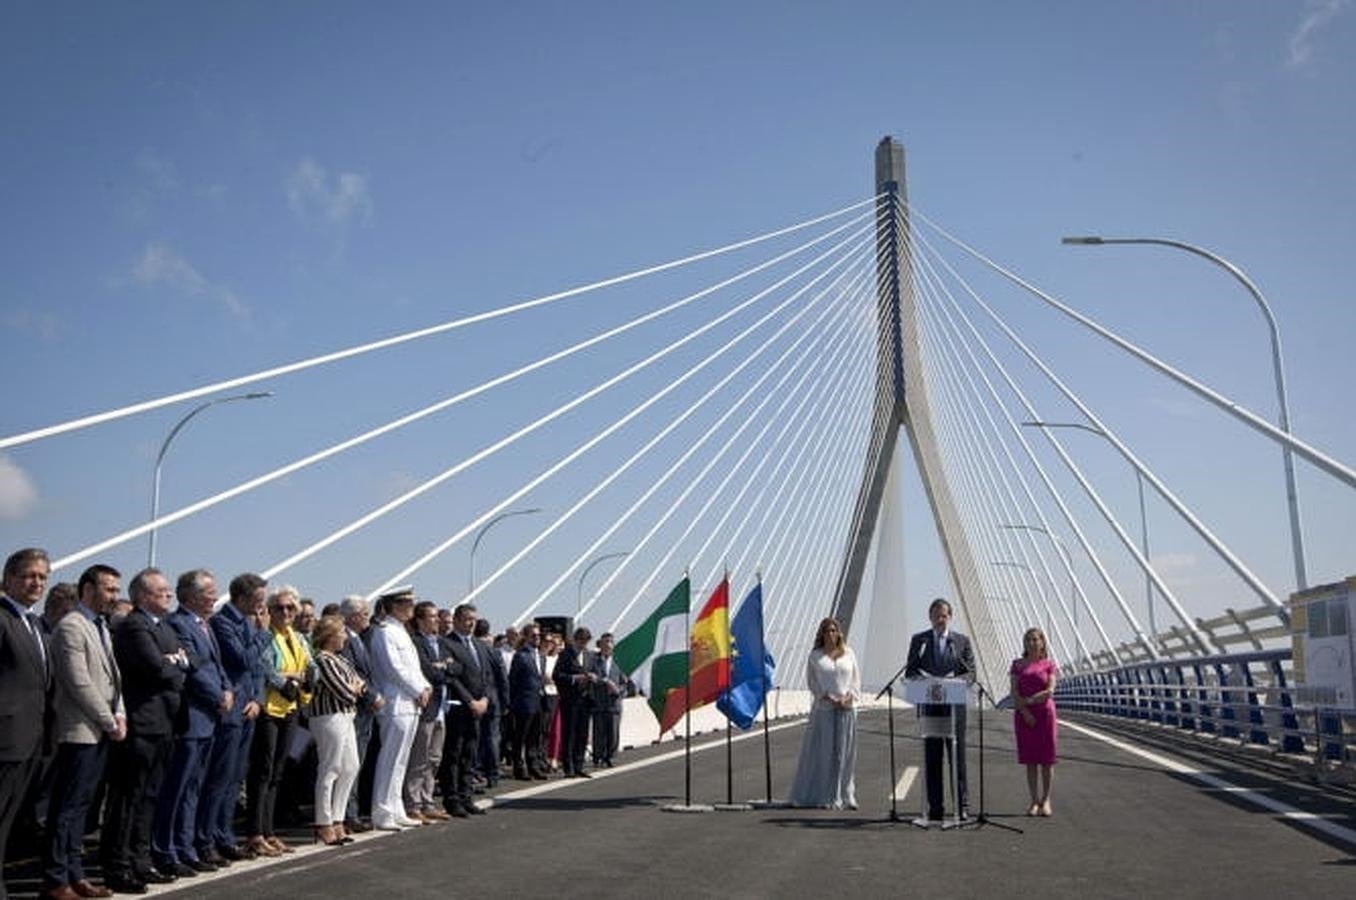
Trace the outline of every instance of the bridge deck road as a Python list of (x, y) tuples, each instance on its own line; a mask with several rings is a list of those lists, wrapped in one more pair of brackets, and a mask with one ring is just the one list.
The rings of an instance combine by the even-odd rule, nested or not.
[[(665, 813), (659, 807), (683, 798), (683, 759), (659, 759), (682, 745), (671, 743), (626, 753), (624, 765), (591, 780), (556, 782), (503, 794), (488, 816), (425, 827), (244, 872), (233, 869), (179, 886), (182, 894), (205, 898), (287, 898), (321, 895), (363, 897), (552, 896), (569, 884), (570, 893), (587, 897), (691, 897), (921, 896), (945, 880), (950, 896), (1243, 897), (1356, 896), (1356, 848), (1284, 823), (1274, 814), (1240, 803), (1226, 790), (1212, 789), (1070, 727), (1062, 728), (1052, 818), (1027, 818), (1024, 773), (1014, 762), (1009, 714), (986, 715), (986, 801), (994, 820), (1025, 829), (1022, 835), (991, 827), (944, 832), (890, 823), (887, 724), (884, 711), (867, 711), (859, 718), (858, 812), (776, 809), (749, 812)], [(723, 743), (693, 755), (694, 802), (719, 802), (725, 798)], [(734, 743), (737, 800), (763, 795), (763, 744), (757, 736)], [(775, 795), (786, 795), (804, 727), (794, 723), (772, 731)], [(912, 712), (896, 712), (900, 769), (922, 766)], [(919, 772), (898, 805), (902, 814), (917, 812), (924, 787)], [(970, 762), (972, 804), (978, 807), (978, 748), (972, 715)], [(693, 745), (710, 745), (715, 737), (706, 734)]]

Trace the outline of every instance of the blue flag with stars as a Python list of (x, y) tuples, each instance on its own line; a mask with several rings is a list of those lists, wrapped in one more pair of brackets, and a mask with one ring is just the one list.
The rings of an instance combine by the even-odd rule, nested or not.
[(766, 692), (772, 689), (775, 675), (775, 662), (765, 645), (763, 627), (763, 604), (761, 582), (749, 592), (731, 623), (732, 650), (731, 687), (717, 701), (718, 708), (735, 725), (742, 730), (750, 728), (764, 703)]

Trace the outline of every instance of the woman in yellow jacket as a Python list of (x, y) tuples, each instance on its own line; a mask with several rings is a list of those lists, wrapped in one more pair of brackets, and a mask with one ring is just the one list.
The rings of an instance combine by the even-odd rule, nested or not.
[(315, 676), (315, 664), (305, 643), (292, 626), (299, 607), (299, 594), (295, 588), (284, 586), (268, 596), (269, 638), (262, 647), (266, 684), (264, 709), (255, 730), (247, 782), (247, 819), (250, 831), (247, 849), (257, 855), (273, 856), (293, 852), (276, 835), (274, 828), (274, 810), (292, 736), (301, 707), (308, 703)]

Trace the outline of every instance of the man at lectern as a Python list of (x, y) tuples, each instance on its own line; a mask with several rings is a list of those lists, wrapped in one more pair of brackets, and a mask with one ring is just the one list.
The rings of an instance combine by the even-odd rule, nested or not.
[[(932, 627), (913, 636), (910, 642), (905, 671), (905, 678), (917, 678), (926, 676), (974, 678), (975, 660), (969, 637), (950, 629), (952, 609), (948, 601), (939, 597), (929, 605), (929, 616)], [(924, 704), (920, 708), (920, 715), (927, 716), (950, 717), (954, 711), (955, 761), (958, 795), (957, 799), (961, 817), (968, 817), (968, 798), (965, 757), (966, 708), (962, 706)], [(926, 783), (929, 820), (943, 819), (944, 800), (943, 755), (946, 740), (939, 738), (924, 739)]]

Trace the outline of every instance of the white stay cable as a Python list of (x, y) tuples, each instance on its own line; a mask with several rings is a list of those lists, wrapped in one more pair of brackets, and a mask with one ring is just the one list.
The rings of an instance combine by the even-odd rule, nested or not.
[[(792, 615), (791, 609), (800, 601), (792, 592), (794, 583), (789, 570), (783, 575), (787, 543), (806, 514), (807, 505), (813, 497), (823, 497), (836, 471), (845, 466), (859, 466), (861, 461), (849, 458), (846, 447), (857, 439), (862, 429), (851, 427), (859, 416), (869, 421), (873, 406), (869, 403), (843, 404), (840, 418), (844, 421), (837, 427), (823, 432), (814, 454), (802, 468), (788, 493), (795, 498), (788, 513), (772, 512), (784, 508), (776, 501), (769, 505), (768, 537), (757, 544), (751, 543), (745, 554), (754, 546), (770, 547), (761, 566), (765, 580), (782, 601), (772, 604), (765, 617), (766, 627), (770, 632)], [(822, 510), (831, 505), (821, 498), (816, 505), (808, 508)], [(802, 486), (814, 472), (810, 487)], [(778, 534), (776, 542), (772, 543), (772, 534)], [(834, 439), (831, 446), (828, 441), (830, 434)]]
[[(947, 480), (952, 486), (963, 528), (973, 548), (981, 552), (984, 560), (1006, 559), (1004, 552), (995, 547), (995, 536), (984, 518), (989, 506), (969, 452), (968, 442), (961, 434), (956, 408), (960, 401), (955, 399), (953, 390), (943, 379), (940, 345), (924, 331), (922, 342), (929, 352), (929, 359), (934, 361), (928, 372), (931, 394), (936, 401), (934, 406), (937, 434), (945, 450), (946, 465), (950, 473)], [(1009, 568), (982, 565), (977, 573), (987, 593), (980, 597), (986, 609), (992, 608), (995, 602), (1006, 602), (1021, 606), (1019, 617), (1029, 623), (1039, 620), (1026, 587)]]
[[(1075, 536), (1141, 644), (1151, 656), (1157, 658), (1158, 650), (1145, 633), (1138, 620), (1093, 548), (1079, 524), (1042, 468), (1040, 473), (1050, 493)], [(977, 344), (981, 347), (990, 363), (1002, 376), (1008, 387), (1033, 419), (1039, 419), (1039, 415), (1020, 387), (1002, 364), (974, 324), (951, 298), (952, 310), (958, 314)], [(1061, 460), (1074, 476), (1083, 490), (1103, 511), (1103, 516), (1114, 523), (1114, 518), (1105, 507), (1095, 489), (1049, 429), (1044, 429), (1048, 441), (1052, 442)], [(945, 260), (937, 257), (975, 300), (977, 296), (965, 281), (949, 268)], [(919, 235), (930, 252), (931, 246)], [(1019, 439), (1025, 444), (1025, 439), (1019, 435)]]
[[(954, 344), (965, 351), (970, 365), (963, 370), (978, 374), (994, 406), (1000, 410), (1011, 434), (1025, 453), (1027, 463), (1038, 473), (1053, 494), (1060, 495), (1019, 425), (1008, 411), (997, 390), (966, 336), (957, 323), (947, 303), (936, 302), (935, 307), (950, 333), (955, 335)], [(1067, 554), (1060, 553), (1060, 560), (1075, 592), (1072, 602), (1077, 603), (1080, 599), (1107, 651), (1115, 658), (1115, 648), (1096, 611), (1091, 608), (1081, 580), (1077, 575)], [(1048, 535), (1054, 534), (1055, 530), (1045, 514), (1017, 461), (1013, 457), (1006, 441), (1001, 441), (1002, 446), (1030, 508), (1037, 518), (1040, 527)], [(951, 293), (942, 285), (943, 291), (950, 305), (960, 309)], [(1086, 655), (1088, 652), (1079, 630), (1075, 628), (1075, 635)], [(1067, 508), (1061, 498), (1059, 503), (1062, 510)]]
[[(859, 250), (855, 245), (852, 250), (840, 256), (826, 269), (789, 299), (783, 302), (691, 369), (643, 402), (494, 506), (373, 590), (369, 596), (375, 597), (392, 586), (399, 583), (472, 531), (605, 439), (718, 359), (732, 347), (783, 309), (803, 292), (825, 277)], [(776, 290), (845, 245), (860, 238), (860, 231), (819, 257), (681, 339), (608, 381), (613, 383), (667, 355)], [(566, 405), (575, 405), (610, 384), (606, 383)], [(427, 482), (407, 495), (427, 489), (432, 484)], [(436, 478), (435, 482), (450, 477), (451, 469)], [(308, 555), (323, 544), (305, 551)], [(539, 422), (528, 428), (536, 428)], [(467, 597), (475, 596), (475, 591)]]
[[(1123, 457), (1234, 571), (1272, 610), (1284, 610), (1284, 605), (1239, 558), (1221, 541), (1210, 530), (1129, 448), (1111, 428), (1099, 418), (1085, 402), (1059, 379), (1053, 372), (1007, 325), (987, 303), (976, 296), (976, 301), (1014, 343), (1041, 371), (1046, 377), (1085, 417)], [(1135, 543), (1129, 540), (1132, 554), (1156, 585), (1161, 584), (1161, 579)], [(1123, 542), (1129, 541), (1121, 527), (1117, 524), (1114, 529), (1123, 536)], [(969, 287), (953, 270), (953, 274), (969, 291)], [(1050, 429), (1040, 429), (1049, 435)]]
[[(834, 281), (786, 322), (771, 336), (678, 417), (668, 424), (619, 467), (615, 467), (604, 479), (485, 580), (475, 591), (483, 590), (573, 516), (585, 504), (618, 478), (742, 371), (753, 363), (785, 333), (839, 285), (854, 270), (846, 267)], [(585, 563), (599, 546), (629, 520), (636, 510), (674, 476), (719, 430), (778, 370), (799, 344), (813, 334), (814, 329), (835, 306), (831, 303), (825, 305), (819, 316), (811, 326), (805, 329), (714, 423), (704, 428), (701, 437), (690, 445), (678, 459), (665, 467), (665, 471), (613, 525), (575, 560), (517, 619), (522, 620), (533, 613), (578, 566)]]
[(211, 394), (352, 357), (534, 308), (588, 292), (620, 284), (747, 247), (825, 222), (866, 205), (874, 205), (879, 198), (873, 197), (849, 205), (838, 210), (780, 229), (665, 263), (644, 268), (570, 289), (368, 343), (146, 401), (1, 438), (0, 450)]
[[(808, 429), (799, 426), (789, 445), (798, 449), (782, 456), (756, 496), (744, 509), (744, 514), (725, 545), (743, 547), (734, 568), (746, 581), (745, 589), (752, 585), (747, 562), (756, 555), (758, 570), (763, 573), (771, 596), (765, 615), (765, 628), (772, 636), (774, 619), (780, 609), (796, 604), (793, 575), (784, 569), (781, 551), (787, 535), (793, 531), (801, 508), (814, 490), (801, 491), (800, 486), (811, 472), (825, 473), (830, 455), (825, 443), (831, 435), (838, 435), (840, 441), (861, 440), (861, 433), (848, 426), (849, 415), (864, 409), (869, 416), (876, 390), (863, 374), (873, 370), (876, 349), (874, 331), (859, 356), (847, 360), (858, 364), (842, 367), (825, 382), (823, 397), (815, 406), (828, 402), (831, 411), (812, 416), (815, 427)], [(716, 537), (738, 505), (737, 497), (708, 539), (708, 544)], [(850, 465), (860, 457), (855, 452), (839, 453), (839, 463)], [(750, 535), (741, 542), (740, 537), (752, 521), (758, 523)], [(789, 515), (785, 511), (792, 496), (801, 501)], [(770, 500), (764, 499), (774, 485), (777, 489)], [(788, 474), (779, 475), (784, 465)]]
[[(985, 301), (971, 290), (969, 286), (943, 258), (942, 263), (1010, 340), (1045, 376), (1103, 435), (1116, 449), (1196, 531), (1272, 609), (1284, 611), (1284, 606), (1229, 548), (1222, 543), (1128, 447), (1110, 427), (1099, 418), (1007, 324)], [(1210, 654), (1213, 650), (1193, 618), (1189, 615), (1146, 557), (1137, 543), (1131, 539), (1094, 489), (1088, 494), (1127, 550), (1156, 587), (1164, 593), (1164, 598), (1204, 653)], [(1048, 428), (1042, 430), (1063, 456), (1063, 448)], [(1041, 418), (1031, 409), (1032, 418)]]
[[(811, 422), (819, 423), (824, 421), (820, 405), (827, 402), (829, 396), (826, 392), (815, 405), (816, 415), (804, 417), (798, 415), (811, 395), (807, 393), (785, 421), (767, 449), (745, 481), (736, 497), (729, 503), (719, 522), (710, 532), (706, 541), (692, 558), (701, 558), (730, 515), (748, 490), (756, 481), (761, 470), (773, 456), (776, 448), (788, 446), (797, 446), (800, 436)], [(670, 548), (607, 629), (615, 632), (636, 603), (645, 596), (652, 583), (668, 570), (668, 565), (673, 556), (701, 521), (710, 504), (710, 499), (698, 514), (692, 518), (683, 533), (670, 544)], [(772, 478), (791, 454), (784, 453), (777, 457), (779, 461)], [(794, 425), (795, 431), (788, 443), (784, 443), (787, 431)], [(604, 589), (612, 582), (610, 577), (600, 590)], [(811, 393), (816, 392), (818, 382), (811, 389)], [(763, 490), (768, 489), (765, 482)]]
[[(852, 284), (839, 296), (849, 298), (844, 302), (834, 301), (798, 336), (793, 344), (781, 352), (768, 371), (769, 376), (789, 360), (793, 361), (756, 407), (749, 413), (695, 477), (691, 479), (677, 498), (667, 504), (661, 516), (629, 553), (577, 612), (577, 618), (582, 618), (629, 561), (638, 555), (657, 531), (682, 508), (687, 498), (704, 483), (707, 476), (729, 451), (738, 445), (743, 433), (757, 421), (766, 407), (800, 368), (804, 369), (796, 383), (785, 395), (773, 417), (766, 420), (760, 435), (770, 427), (776, 415), (790, 403), (808, 376), (814, 371), (812, 363), (821, 359), (834, 342), (820, 324), (831, 314), (842, 323), (848, 320), (855, 289)], [(577, 558), (566, 569), (516, 620), (520, 621), (541, 605), (572, 571), (588, 559), (665, 483), (674, 476), (689, 457), (714, 434), (726, 418), (743, 403), (743, 398), (718, 422), (706, 430), (699, 442), (677, 461), (666, 468), (663, 476), (653, 485)], [(808, 352), (792, 354), (798, 344), (810, 337), (816, 338), (812, 346), (823, 345), (817, 357), (809, 357)], [(751, 442), (745, 450), (746, 456), (754, 447)], [(693, 522), (701, 520), (700, 511)]]
[[(1045, 621), (1050, 623), (1052, 644), (1057, 644), (1064, 660), (1075, 658), (1053, 613), (1025, 546), (1014, 536), (998, 528), (999, 518), (995, 516), (995, 509), (1002, 510), (1002, 518), (1014, 518), (1015, 497), (1010, 504), (999, 490), (999, 480), (1006, 488), (1006, 476), (997, 467), (988, 438), (973, 415), (973, 404), (983, 405), (982, 399), (975, 394), (972, 402), (953, 364), (954, 351), (947, 348), (935, 322), (930, 339), (940, 363), (933, 369), (944, 383), (949, 383), (947, 410), (953, 432), (960, 436), (952, 441), (968, 462), (972, 482), (979, 497), (974, 514), (983, 524), (984, 541), (989, 545), (990, 565), (998, 568), (996, 573), (1017, 588), (1028, 608), (1029, 621), (1034, 624), (1041, 621), (1036, 605), (1045, 607)], [(1035, 596), (1029, 591), (1027, 581), (1008, 566), (1009, 560), (1026, 569), (1037, 582)], [(1041, 555), (1040, 562), (1052, 587), (1059, 592)], [(990, 460), (987, 466), (981, 449), (989, 452)], [(929, 306), (919, 303), (920, 312), (926, 314)]]
[[(808, 527), (800, 530), (794, 546), (788, 545), (785, 567), (788, 577), (781, 581), (789, 589), (786, 618), (793, 623), (786, 629), (781, 658), (785, 658), (808, 631), (808, 623), (829, 613), (834, 599), (827, 585), (836, 583), (837, 573), (835, 563), (841, 563), (845, 533), (849, 526), (848, 513), (855, 502), (855, 473), (859, 470), (865, 426), (872, 410), (871, 403), (861, 403), (855, 411), (857, 418), (843, 433), (840, 452), (830, 457), (829, 464), (822, 467), (818, 492), (807, 492), (806, 496), (817, 495), (819, 501), (811, 506)], [(836, 557), (829, 552), (836, 546), (840, 552)], [(771, 565), (780, 569), (784, 564), (779, 562)], [(783, 531), (783, 541), (789, 532)]]
[(1356, 488), (1356, 471), (1305, 442), (1286, 433), (1263, 418), (1155, 357), (1056, 299), (990, 259), (933, 222), (915, 208), (913, 213), (947, 239), (1022, 288), (1160, 372), (1168, 376), (1224, 411), (1303, 457), (1316, 466), (1351, 487)]
[(855, 225), (872, 214), (868, 211), (803, 244), (667, 305), (504, 374), (491, 379), (356, 436), (340, 442), (211, 496), (127, 530), (56, 560), (52, 565), (53, 571), (72, 565), (155, 529), (161, 528), (315, 464), (465, 401), (631, 330), (734, 284), (806, 250)]
[[(941, 343), (944, 374), (957, 386), (956, 391), (971, 400), (959, 404), (956, 411), (968, 424), (969, 433), (978, 437), (985, 461), (989, 480), (1001, 482), (1002, 492), (999, 499), (1005, 521), (1022, 521), (1022, 507), (1012, 487), (1005, 468), (994, 449), (994, 442), (1003, 447), (1009, 468), (1021, 479), (1021, 472), (1003, 440), (1000, 429), (989, 408), (934, 307), (941, 305), (929, 296), (926, 304), (920, 304), (920, 309), (933, 323), (934, 340)], [(1073, 632), (1075, 642), (1082, 648), (1081, 637), (1074, 628), (1070, 609), (1062, 601), (1059, 588), (1049, 567), (1043, 546), (1031, 540), (1030, 545), (1043, 573)], [(996, 537), (1001, 538), (1007, 554), (1004, 559), (1020, 561), (1030, 567), (1033, 558), (1027, 552), (1028, 542), (1000, 527), (1000, 522), (992, 522)], [(1065, 660), (1075, 659), (1060, 627), (1061, 621), (1055, 618), (1047, 597), (1042, 590), (1040, 598)], [(975, 413), (977, 408), (986, 421), (981, 423)]]
[[(737, 568), (743, 572), (743, 563), (757, 548), (761, 551), (761, 567), (774, 598), (769, 604), (766, 625), (777, 653), (784, 654), (799, 641), (799, 624), (815, 610), (814, 594), (805, 594), (804, 578), (798, 577), (805, 566), (814, 564), (803, 552), (793, 552), (789, 558), (801, 562), (801, 568), (783, 565), (790, 535), (818, 535), (827, 529), (815, 527), (797, 528), (803, 509), (811, 496), (824, 495), (854, 509), (858, 500), (847, 484), (840, 498), (829, 492), (830, 472), (862, 474), (867, 445), (878, 445), (884, 428), (893, 426), (886, 408), (876, 402), (890, 373), (877, 369), (878, 331), (868, 333), (861, 369), (853, 374), (860, 382), (855, 391), (849, 383), (834, 392), (836, 413), (814, 440), (814, 451), (807, 459), (802, 449), (790, 471), (799, 471), (792, 482), (789, 475), (783, 479), (760, 520), (764, 537), (747, 540)], [(740, 523), (736, 534), (741, 533), (754, 511), (763, 507), (762, 492)], [(816, 486), (802, 491), (800, 487), (810, 472), (818, 472)], [(779, 512), (785, 508), (784, 496), (797, 498), (790, 514)], [(838, 436), (837, 450), (830, 449), (826, 443), (830, 435)], [(812, 508), (824, 512), (833, 504), (822, 501)], [(823, 573), (826, 578), (837, 579), (837, 569)], [(851, 400), (839, 400), (844, 391), (853, 391)], [(875, 418), (870, 432), (861, 427)], [(832, 603), (832, 597), (826, 595), (823, 603)]]

